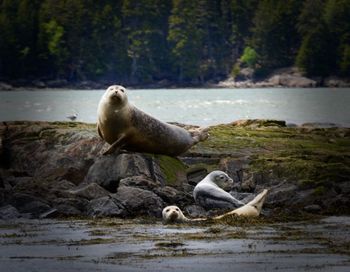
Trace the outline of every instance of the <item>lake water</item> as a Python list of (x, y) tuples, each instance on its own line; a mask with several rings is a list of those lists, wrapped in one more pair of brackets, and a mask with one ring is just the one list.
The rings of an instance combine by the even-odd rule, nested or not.
[[(338, 88), (289, 89), (276, 88), (272, 89), (162, 89), (128, 90), (129, 101), (139, 108), (163, 121), (170, 121), (204, 126), (230, 122), (241, 119), (276, 119), (298, 124), (309, 122), (334, 123), (350, 127), (350, 88)], [(98, 103), (105, 90), (41, 90), (29, 91), (6, 91), (0, 92), (0, 121), (19, 120), (31, 120), (56, 121), (69, 120), (65, 117), (74, 113), (78, 114), (78, 121), (93, 123), (96, 122), (96, 112)]]

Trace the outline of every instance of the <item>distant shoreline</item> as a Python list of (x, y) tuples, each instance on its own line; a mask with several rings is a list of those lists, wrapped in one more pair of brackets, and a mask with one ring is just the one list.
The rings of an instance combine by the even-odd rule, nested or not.
[(342, 78), (335, 76), (331, 76), (324, 78), (311, 78), (305, 77), (296, 67), (288, 67), (275, 70), (269, 75), (263, 78), (258, 79), (254, 78), (252, 73), (238, 76), (237, 78), (230, 77), (224, 80), (211, 80), (204, 82), (188, 82), (180, 83), (176, 81), (172, 81), (165, 79), (148, 83), (139, 84), (130, 82), (106, 81), (96, 81), (86, 80), (71, 82), (65, 79), (50, 79), (45, 80), (39, 79), (21, 79), (9, 81), (4, 80), (0, 80), (0, 91), (23, 90), (21, 89), (38, 90), (66, 89), (75, 90), (91, 90), (106, 89), (108, 86), (116, 84), (125, 86), (129, 89), (169, 89), (192, 88), (279, 88), (350, 88), (350, 78)]

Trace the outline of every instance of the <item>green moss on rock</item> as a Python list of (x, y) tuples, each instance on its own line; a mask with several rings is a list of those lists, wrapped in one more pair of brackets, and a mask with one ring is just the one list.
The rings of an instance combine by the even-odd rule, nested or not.
[(175, 185), (183, 180), (186, 176), (186, 172), (187, 168), (185, 164), (180, 160), (179, 159), (163, 155), (154, 155), (155, 158), (157, 162), (158, 162), (163, 174), (164, 174), (167, 184), (168, 185)]

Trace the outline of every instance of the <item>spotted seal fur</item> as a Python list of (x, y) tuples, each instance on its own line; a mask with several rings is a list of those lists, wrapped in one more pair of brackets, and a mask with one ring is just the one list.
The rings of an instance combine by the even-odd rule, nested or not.
[(129, 103), (125, 88), (123, 86), (113, 85), (108, 88), (100, 100), (98, 107), (98, 118), (97, 127), (99, 135), (108, 143), (111, 145), (108, 150), (103, 153), (108, 154), (113, 153), (121, 149), (137, 152), (142, 152), (160, 154), (172, 156), (176, 156), (185, 152), (194, 145), (201, 141), (205, 140), (208, 136), (207, 129), (203, 128), (190, 132), (181, 127), (163, 122), (147, 114)]

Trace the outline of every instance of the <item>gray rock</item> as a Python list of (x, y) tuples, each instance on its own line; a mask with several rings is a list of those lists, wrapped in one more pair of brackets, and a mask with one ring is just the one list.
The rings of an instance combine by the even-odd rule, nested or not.
[(89, 216), (99, 217), (106, 216), (112, 216), (123, 217), (127, 215), (125, 208), (121, 202), (115, 198), (113, 198), (109, 196), (105, 196), (97, 199), (91, 200), (88, 205), (86, 214)]
[(7, 206), (0, 207), (0, 219), (5, 219), (3, 220), (11, 219), (15, 219), (21, 217), (21, 216), (17, 209), (11, 205), (5, 205)]
[(55, 218), (60, 215), (60, 214), (57, 209), (50, 209), (50, 210), (39, 215), (40, 220), (41, 219), (50, 218)]
[(268, 82), (269, 82), (276, 86), (291, 87), (299, 88), (303, 88), (316, 87), (316, 81), (313, 80), (302, 76), (292, 75), (286, 74), (288, 75), (276, 75), (269, 78)]
[(13, 88), (13, 86), (7, 83), (1, 82), (0, 83), (0, 90), (7, 91), (12, 90)]
[(35, 197), (31, 195), (22, 193), (14, 193), (10, 201), (10, 204), (17, 208), (21, 213), (29, 213), (35, 215), (33, 216), (37, 216), (42, 213), (46, 212), (52, 208), (46, 202), (46, 201), (40, 198)]
[(26, 184), (30, 182), (33, 178), (31, 177), (22, 177), (8, 176), (10, 177), (6, 178), (6, 182), (8, 182), (12, 187), (16, 187), (18, 184), (20, 187), (20, 184)]
[(69, 190), (68, 193), (74, 196), (77, 196), (91, 200), (96, 198), (100, 198), (108, 195), (110, 193), (96, 183), (91, 183), (84, 186), (73, 190)]
[(246, 204), (247, 203), (254, 199), (255, 195), (254, 193), (245, 193), (233, 191), (231, 191), (230, 194), (237, 199)]
[(151, 174), (146, 159), (139, 154), (124, 154), (114, 155), (104, 156), (97, 159), (93, 165), (91, 166), (85, 179), (85, 183), (96, 183), (112, 193), (116, 192), (119, 185), (120, 179), (133, 176), (143, 176), (151, 178)]
[(341, 125), (333, 123), (319, 122), (314, 122), (310, 123), (304, 123), (300, 126), (302, 127), (311, 128), (334, 128), (341, 127)]
[(186, 211), (190, 217), (194, 218), (203, 217), (207, 217), (208, 215), (208, 214), (204, 208), (198, 205), (189, 205), (184, 208), (184, 211)]
[(191, 192), (191, 194), (187, 194), (174, 188), (169, 186), (164, 186), (166, 187), (159, 187), (154, 189), (154, 193), (155, 193), (163, 199), (163, 201), (167, 203), (167, 205), (172, 205), (174, 204), (182, 206), (186, 205), (192, 202), (193, 202), (193, 197)]
[(161, 186), (160, 182), (155, 181), (147, 177), (143, 176), (134, 176), (130, 177), (124, 178), (120, 180), (119, 186), (131, 186), (143, 189), (154, 189)]
[(161, 213), (163, 208), (165, 204), (162, 199), (153, 192), (134, 187), (120, 186), (118, 189), (117, 193), (112, 196), (118, 199), (124, 205), (130, 215), (148, 215), (152, 216), (161, 217)]
[(344, 79), (337, 77), (332, 76), (334, 77), (329, 77), (324, 80), (324, 86), (327, 87), (350, 87), (350, 80), (348, 79)]
[(39, 88), (46, 88), (46, 84), (42, 81), (40, 80), (33, 80), (32, 83), (34, 87)]
[(198, 168), (200, 169), (193, 169), (193, 170), (188, 172), (187, 175), (187, 179), (188, 183), (195, 186), (198, 183), (203, 179), (205, 178), (205, 177), (208, 173), (207, 169), (203, 168)]
[(319, 213), (322, 209), (322, 207), (320, 205), (316, 204), (311, 204), (313, 205), (308, 205), (303, 208), (306, 212), (315, 213)]
[(293, 204), (293, 203), (292, 199), (296, 197), (296, 192), (299, 188), (295, 185), (286, 183), (276, 188), (271, 189), (269, 192), (266, 200), (265, 203), (275, 207), (278, 206), (284, 206), (289, 204)]
[(57, 209), (58, 212), (63, 215), (81, 215), (85, 214), (89, 202), (87, 199), (79, 197), (73, 197), (69, 198), (54, 198), (51, 204), (54, 209)]
[(68, 83), (67, 80), (63, 79), (57, 79), (55, 80), (50, 80), (46, 82), (47, 87), (52, 88), (56, 88), (63, 87), (67, 86)]

